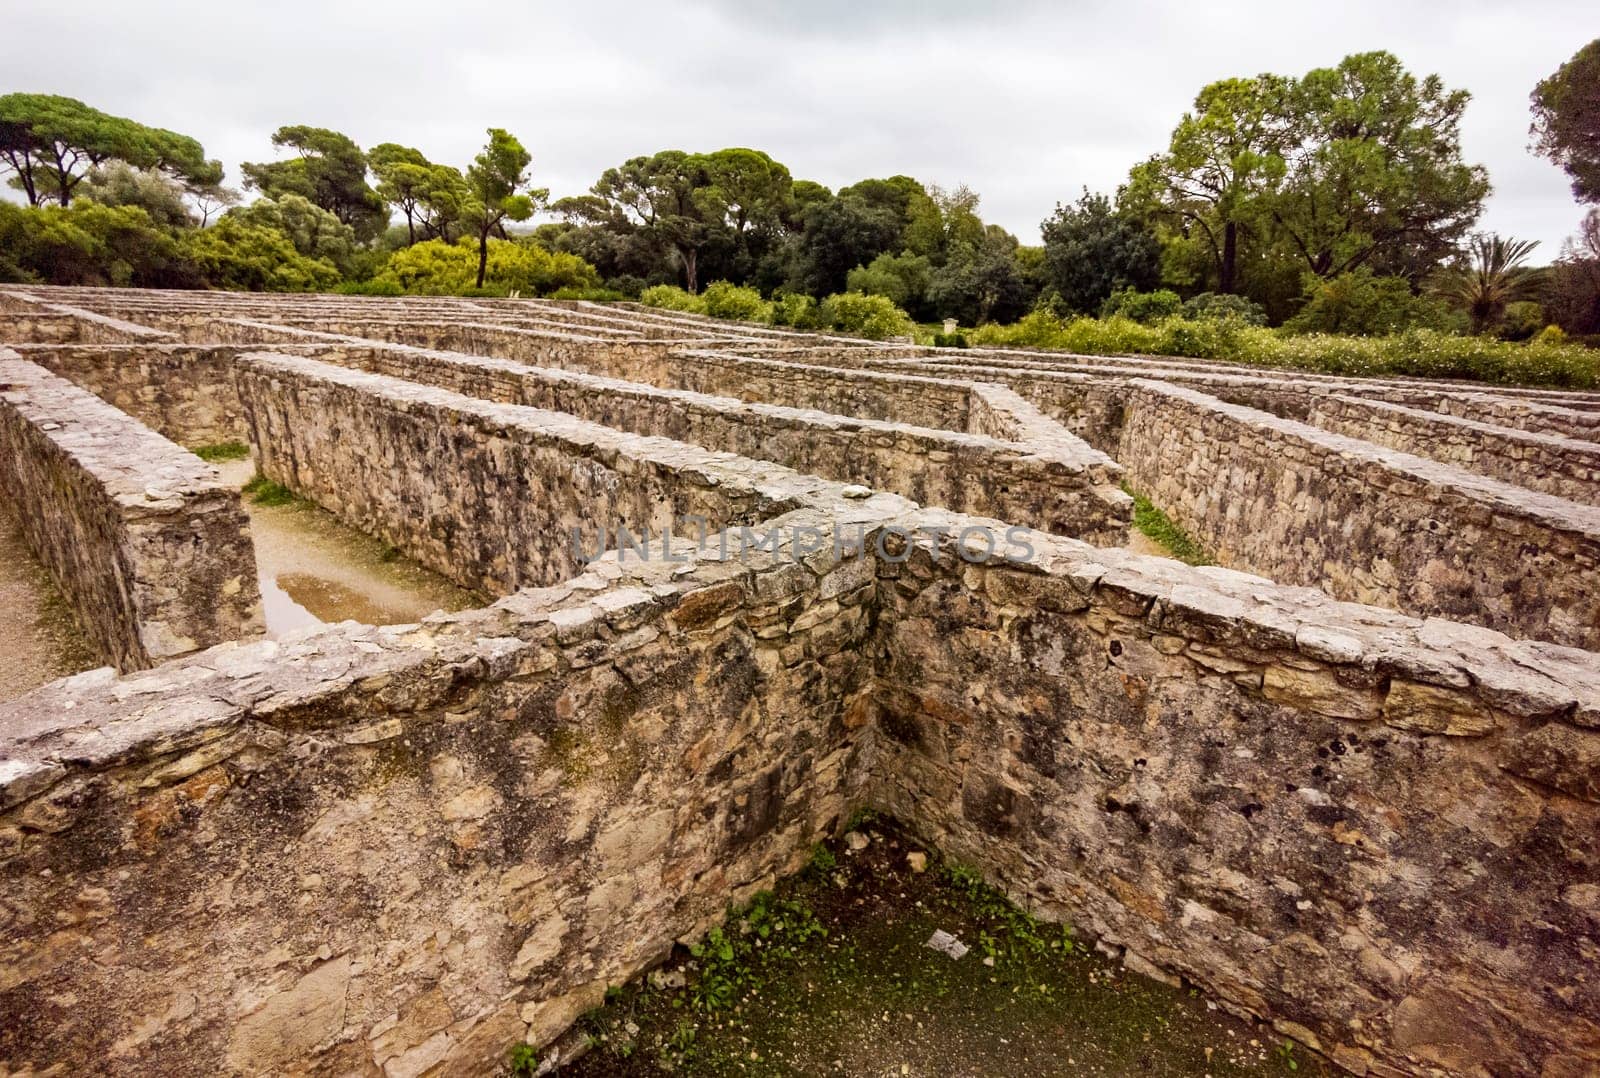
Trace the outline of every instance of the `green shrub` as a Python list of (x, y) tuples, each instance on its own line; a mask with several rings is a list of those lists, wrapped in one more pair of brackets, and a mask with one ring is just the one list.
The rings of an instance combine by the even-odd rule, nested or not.
[(639, 296), (639, 302), (644, 305), (656, 308), (689, 313), (705, 314), (705, 306), (702, 299), (676, 286), (662, 284), (643, 289)]
[(1503, 340), (1516, 341), (1526, 341), (1537, 335), (1546, 323), (1543, 307), (1538, 302), (1520, 301), (1511, 303), (1506, 306), (1500, 329), (1498, 334)]
[(526, 296), (544, 296), (565, 288), (598, 288), (599, 273), (580, 257), (562, 252), (551, 252), (531, 242), (490, 239), (484, 288), (476, 288), (478, 253), (476, 246), (468, 241), (449, 245), (440, 240), (428, 240), (393, 252), (374, 282), (390, 282), (406, 294), (505, 296), (513, 292)]
[(814, 329), (821, 328), (819, 305), (812, 296), (802, 293), (780, 293), (773, 298), (770, 317), (772, 324), (800, 329)]
[(1170, 319), (1156, 326), (1145, 326), (1126, 318), (1062, 320), (1047, 312), (1037, 311), (1010, 326), (982, 326), (971, 334), (973, 344), (1005, 347), (1050, 348), (1092, 355), (1141, 354), (1185, 356), (1354, 376), (1411, 376), (1591, 389), (1600, 383), (1600, 353), (1543, 333), (1526, 344), (1455, 335), (1424, 328), (1378, 337), (1321, 334), (1295, 334), (1223, 321)]
[(840, 332), (869, 339), (880, 340), (898, 336), (908, 336), (914, 334), (914, 326), (908, 315), (885, 297), (846, 292), (830, 296), (820, 304), (820, 314), (824, 325)]
[(1171, 317), (1179, 313), (1182, 303), (1176, 292), (1164, 289), (1144, 293), (1133, 289), (1122, 289), (1112, 293), (1105, 301), (1100, 312), (1102, 319), (1120, 315), (1141, 323), (1148, 324)]
[(717, 281), (707, 286), (700, 298), (705, 313), (714, 317), (746, 321), (770, 321), (771, 305), (762, 299), (760, 293), (752, 288), (736, 286), (726, 281)]
[(567, 286), (554, 291), (547, 298), (559, 300), (585, 300), (595, 302), (615, 302), (629, 299), (629, 295), (617, 290), (604, 287), (591, 287)]
[(392, 278), (379, 277), (363, 281), (344, 281), (333, 289), (337, 294), (372, 296), (405, 296), (405, 291), (398, 281)]
[(1194, 320), (1233, 320), (1252, 326), (1264, 326), (1267, 322), (1265, 308), (1243, 296), (1221, 293), (1204, 292), (1199, 294), (1184, 302), (1180, 312), (1183, 317)]
[(965, 334), (959, 332), (951, 334), (946, 334), (942, 332), (936, 332), (933, 336), (933, 347), (969, 348), (970, 344)]
[(604, 280), (604, 287), (615, 291), (632, 300), (637, 300), (641, 292), (648, 286), (648, 282), (642, 278), (635, 275), (621, 275)]
[(1286, 322), (1283, 328), (1292, 333), (1352, 334), (1366, 336), (1393, 334), (1413, 328), (1444, 330), (1465, 328), (1462, 319), (1439, 298), (1414, 295), (1410, 283), (1403, 278), (1379, 276), (1364, 269), (1327, 279), (1312, 279), (1304, 292), (1306, 303), (1297, 314)]

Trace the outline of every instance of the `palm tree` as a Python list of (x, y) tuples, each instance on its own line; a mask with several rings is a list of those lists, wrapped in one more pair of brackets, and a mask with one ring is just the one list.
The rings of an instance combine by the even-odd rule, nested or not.
[(1469, 246), (1465, 262), (1448, 273), (1441, 284), (1440, 291), (1461, 304), (1470, 316), (1473, 333), (1482, 333), (1498, 325), (1502, 319), (1508, 304), (1536, 296), (1542, 281), (1542, 271), (1522, 264), (1537, 245), (1539, 241), (1521, 241), (1494, 235), (1480, 235), (1474, 237)]

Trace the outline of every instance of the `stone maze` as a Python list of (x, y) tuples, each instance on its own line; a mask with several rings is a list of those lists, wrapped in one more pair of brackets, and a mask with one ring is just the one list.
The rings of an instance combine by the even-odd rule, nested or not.
[[(13, 286), (0, 291), (0, 488), (101, 667), (0, 702), (0, 1074), (471, 1075), (493, 1073), (520, 1042), (570, 1059), (576, 1018), (804, 862), (860, 808), (884, 812), (1039, 916), (1069, 923), (1138, 972), (1184, 982), (1358, 1075), (1596, 1075), (1600, 1064), (1600, 395), (1394, 379), (1350, 379), (1205, 362), (871, 344), (634, 307), (551, 301), (173, 293)], [(187, 448), (244, 442), (257, 472), (489, 603), (394, 626), (341, 622), (269, 634), (241, 495)], [(1140, 551), (1131, 537), (1132, 491), (1150, 499), (1218, 562), (1201, 568)]]

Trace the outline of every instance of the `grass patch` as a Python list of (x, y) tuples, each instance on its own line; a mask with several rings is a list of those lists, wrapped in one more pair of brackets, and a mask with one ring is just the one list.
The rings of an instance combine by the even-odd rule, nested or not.
[(1214, 563), (1203, 546), (1164, 512), (1147, 498), (1125, 485), (1123, 489), (1134, 498), (1133, 527), (1166, 549), (1173, 557), (1190, 565), (1207, 565)]
[(244, 459), (250, 455), (250, 449), (247, 444), (240, 442), (225, 442), (194, 447), (190, 450), (202, 460), (211, 463), (218, 463)]
[[(1209, 1008), (1195, 989), (1166, 986), (1130, 973), (1076, 940), (1065, 926), (1038, 920), (1011, 903), (976, 871), (943, 861), (885, 817), (864, 817), (865, 847), (835, 841), (814, 848), (807, 868), (760, 896), (646, 978), (607, 990), (604, 1004), (585, 1015), (555, 1050), (570, 1078), (657, 1078), (664, 1073), (707, 1077), (853, 1074), (1147, 1075), (1156, 1078), (1329, 1073), (1318, 1059), (1295, 1059), (1293, 1046), (1275, 1049), (1280, 1036)], [(957, 960), (926, 946), (935, 929), (951, 933), (971, 949)]]
[(280, 507), (310, 505), (309, 501), (300, 497), (288, 488), (258, 473), (241, 488), (241, 493), (250, 498), (254, 504), (264, 507)]

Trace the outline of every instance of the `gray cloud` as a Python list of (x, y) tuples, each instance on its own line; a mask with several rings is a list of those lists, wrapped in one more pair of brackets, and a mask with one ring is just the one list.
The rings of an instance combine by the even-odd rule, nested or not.
[(239, 161), (271, 159), (270, 132), (282, 123), (308, 123), (345, 130), (364, 145), (399, 140), (456, 165), (471, 159), (489, 125), (508, 127), (534, 152), (536, 182), (559, 196), (581, 192), (608, 165), (665, 147), (758, 146), (786, 163), (797, 175), (836, 187), (863, 177), (903, 173), (946, 186), (964, 182), (982, 194), (984, 215), (1035, 243), (1041, 218), (1081, 188), (1112, 190), (1136, 161), (1158, 150), (1199, 87), (1215, 78), (1269, 71), (1299, 73), (1359, 50), (1387, 48), (1418, 73), (1433, 72), (1474, 94), (1462, 135), (1468, 158), (1488, 165), (1495, 186), (1483, 227), (1541, 241), (1551, 257), (1581, 216), (1559, 169), (1527, 154), (1528, 92), (1580, 46), (1594, 29), (1590, 3), (1549, 0), (1512, 7), (1487, 0), (1401, 4), (1371, 0), (1313, 6), (1247, 0), (974, 4), (961, 0), (783, 3), (778, 0), (708, 0), (670, 5), (513, 5), (466, 0), (443, 6), (403, 0), (377, 5), (301, 0), (227, 6), (186, 0), (82, 0), (71, 6), (9, 4), (0, 52), (5, 88), (69, 94), (99, 107), (195, 135), (238, 178)]

